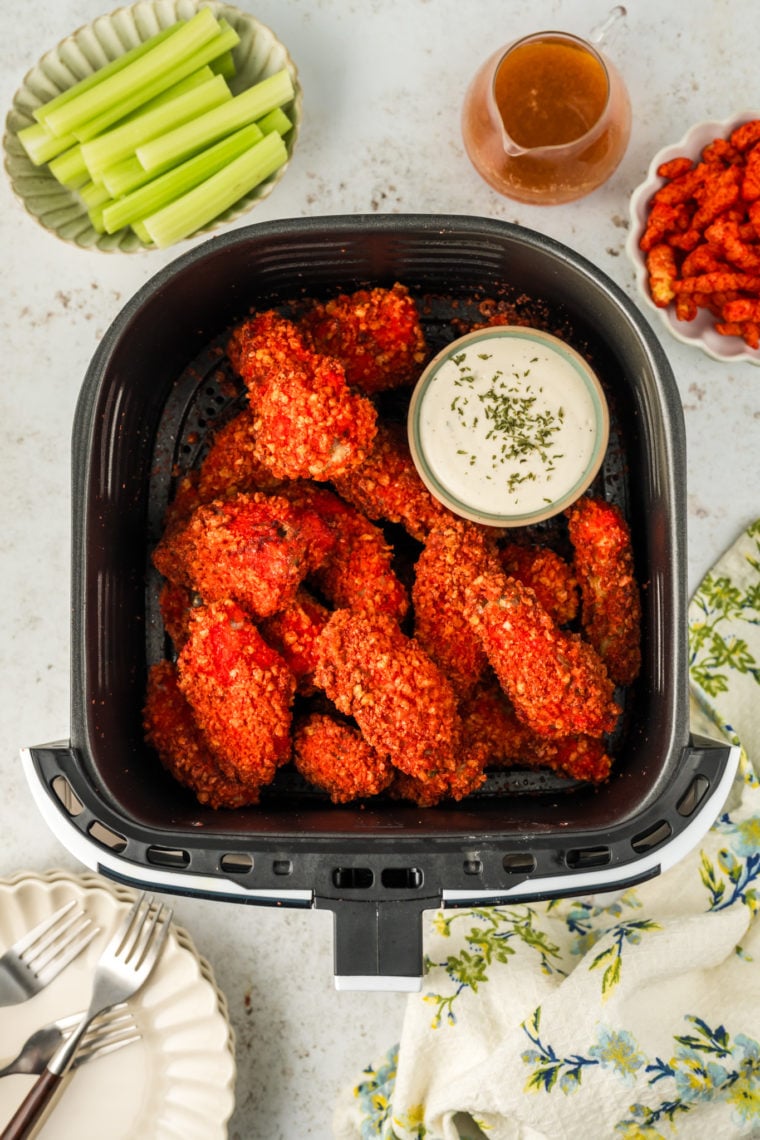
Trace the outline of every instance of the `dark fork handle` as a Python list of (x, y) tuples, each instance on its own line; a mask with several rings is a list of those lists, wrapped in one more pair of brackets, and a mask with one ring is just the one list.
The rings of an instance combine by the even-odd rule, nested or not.
[(30, 1135), (32, 1128), (36, 1125), (47, 1106), (58, 1090), (63, 1079), (63, 1075), (54, 1073), (45, 1068), (11, 1119), (0, 1134), (0, 1140), (21, 1140)]

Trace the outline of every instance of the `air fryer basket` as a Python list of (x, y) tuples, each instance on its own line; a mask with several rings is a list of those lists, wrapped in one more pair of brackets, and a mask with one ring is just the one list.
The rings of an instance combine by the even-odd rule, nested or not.
[[(656, 338), (631, 302), (595, 267), (555, 241), (509, 224), (471, 217), (393, 215), (302, 219), (256, 225), (210, 240), (161, 271), (127, 304), (102, 341), (84, 379), (73, 431), (72, 696), (70, 742), (27, 749), (23, 758), (35, 797), (52, 829), (83, 862), (116, 879), (170, 891), (258, 904), (329, 908), (336, 916), (335, 978), (344, 986), (415, 987), (422, 969), (420, 911), (440, 906), (485, 905), (623, 887), (657, 874), (697, 842), (722, 804), (737, 760), (732, 749), (689, 734), (686, 628), (685, 463), (682, 411), (674, 377)], [(629, 520), (643, 601), (643, 667), (627, 697), (610, 780), (597, 789), (521, 768), (491, 776), (482, 790), (461, 803), (425, 809), (381, 798), (363, 804), (335, 806), (284, 770), (259, 806), (232, 812), (206, 810), (164, 774), (142, 735), (141, 716), (148, 668), (165, 650), (157, 602), (159, 582), (149, 562), (176, 474), (198, 462), (211, 429), (236, 408), (240, 391), (222, 355), (226, 332), (253, 308), (298, 304), (300, 299), (398, 280), (420, 300), (433, 348), (456, 335), (456, 321), (475, 317), (483, 300), (505, 301), (545, 315), (589, 357), (601, 378), (612, 410), (611, 446), (595, 489), (620, 503)]]

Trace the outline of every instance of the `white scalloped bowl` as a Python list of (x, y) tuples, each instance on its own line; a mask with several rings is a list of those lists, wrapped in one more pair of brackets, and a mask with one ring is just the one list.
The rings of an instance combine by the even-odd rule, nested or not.
[(652, 159), (645, 179), (633, 193), (630, 202), (630, 227), (625, 249), (635, 269), (638, 290), (646, 305), (657, 314), (669, 333), (680, 342), (700, 349), (713, 359), (723, 362), (745, 361), (760, 366), (760, 349), (750, 349), (740, 337), (723, 336), (714, 329), (714, 316), (708, 311), (701, 308), (693, 321), (681, 321), (676, 318), (674, 307), (661, 308), (655, 305), (649, 292), (645, 257), (638, 244), (646, 224), (648, 206), (651, 198), (664, 181), (656, 172), (661, 164), (681, 155), (697, 160), (706, 145), (717, 137), (726, 137), (743, 122), (760, 118), (760, 110), (745, 110), (725, 120), (705, 121), (696, 124), (677, 142), (661, 149)]
[(286, 49), (269, 28), (236, 7), (213, 0), (139, 0), (134, 4), (104, 15), (77, 30), (41, 58), (26, 75), (7, 114), (3, 143), (5, 167), (13, 190), (29, 215), (62, 240), (93, 251), (130, 253), (149, 250), (128, 227), (111, 235), (98, 233), (90, 223), (86, 210), (76, 195), (58, 183), (45, 167), (34, 167), (17, 138), (18, 131), (34, 122), (33, 109), (177, 20), (191, 18), (201, 7), (209, 7), (217, 17), (224, 17), (241, 37), (233, 53), (237, 74), (229, 83), (234, 94), (284, 67), (290, 72), (296, 96), (284, 109), (294, 125), (285, 140), (289, 161), (218, 217), (191, 236), (210, 232), (240, 217), (270, 195), (286, 171), (298, 137), (302, 111), (302, 96), (295, 65)]

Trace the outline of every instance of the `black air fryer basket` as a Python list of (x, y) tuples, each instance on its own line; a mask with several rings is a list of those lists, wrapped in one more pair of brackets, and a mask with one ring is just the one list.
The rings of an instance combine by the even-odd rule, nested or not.
[[(161, 271), (130, 301), (103, 339), (83, 382), (73, 433), (72, 709), (70, 742), (26, 749), (23, 756), (33, 793), (50, 827), (81, 861), (114, 879), (160, 890), (252, 904), (326, 908), (334, 912), (336, 984), (347, 987), (417, 988), (422, 968), (420, 911), (436, 908), (505, 903), (624, 888), (656, 875), (682, 857), (709, 827), (725, 798), (737, 762), (734, 749), (690, 735), (688, 719), (684, 427), (675, 379), (659, 343), (633, 304), (595, 267), (553, 240), (509, 224), (471, 217), (394, 215), (316, 218), (254, 225), (206, 242)], [(208, 810), (166, 776), (142, 735), (141, 718), (148, 667), (166, 652), (150, 556), (177, 473), (197, 464), (211, 430), (239, 406), (240, 394), (223, 356), (226, 333), (250, 311), (397, 281), (406, 285), (420, 303), (431, 348), (438, 349), (487, 306), (503, 302), (543, 316), (588, 357), (603, 382), (612, 413), (611, 444), (594, 490), (619, 503), (629, 520), (643, 601), (643, 665), (639, 679), (627, 693), (611, 778), (597, 789), (521, 767), (495, 774), (467, 800), (426, 809), (380, 797), (360, 805), (334, 806), (284, 768), (259, 806), (235, 811)]]

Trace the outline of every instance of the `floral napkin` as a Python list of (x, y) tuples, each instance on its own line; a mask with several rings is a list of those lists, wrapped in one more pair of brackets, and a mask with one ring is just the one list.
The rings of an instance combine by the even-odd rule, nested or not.
[(409, 998), (399, 1045), (364, 1073), (336, 1106), (333, 1125), (335, 1140), (464, 1140), (485, 1135), (491, 1140), (634, 1140), (760, 1137), (760, 922), (760, 768), (760, 520), (748, 528), (705, 578), (689, 606), (693, 730), (741, 745), (739, 771), (727, 805), (697, 849), (663, 875), (620, 895), (435, 913), (425, 933), (426, 972), (421, 993)]

